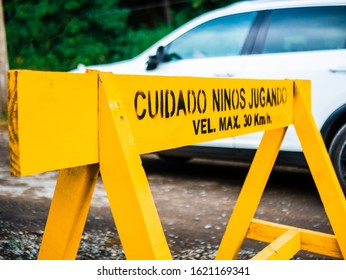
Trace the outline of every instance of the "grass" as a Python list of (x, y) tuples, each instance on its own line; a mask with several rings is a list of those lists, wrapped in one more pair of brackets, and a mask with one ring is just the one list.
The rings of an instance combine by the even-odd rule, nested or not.
[(7, 115), (6, 113), (0, 113), (0, 126), (7, 125), (8, 120)]

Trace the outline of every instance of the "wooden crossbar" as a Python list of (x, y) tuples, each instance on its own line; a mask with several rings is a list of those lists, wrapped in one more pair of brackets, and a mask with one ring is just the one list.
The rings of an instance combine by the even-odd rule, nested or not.
[(286, 260), (291, 258), (300, 250), (301, 246), (301, 235), (299, 230), (290, 229), (284, 233), (256, 255), (252, 260)]
[(300, 250), (303, 250), (339, 259), (343, 258), (337, 241), (334, 235), (290, 226), (265, 221), (256, 219), (253, 219), (251, 224), (248, 230), (246, 237), (253, 240), (266, 242), (269, 243), (274, 241), (285, 233), (289, 231), (300, 231)]

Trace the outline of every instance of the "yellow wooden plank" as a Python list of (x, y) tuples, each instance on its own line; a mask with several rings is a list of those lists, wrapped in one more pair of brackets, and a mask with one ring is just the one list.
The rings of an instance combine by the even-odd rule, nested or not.
[(155, 205), (136, 145), (126, 113), (113, 75), (104, 72), (100, 76), (100, 127), (99, 141), (100, 145), (100, 167), (102, 179), (105, 187), (116, 226), (127, 259), (172, 259)]
[(81, 238), (87, 217), (91, 200), (99, 173), (99, 164), (89, 165), (61, 170), (59, 174), (46, 225), (38, 257), (38, 259), (45, 260), (50, 260), (75, 259), (77, 254)]
[[(123, 99), (123, 108), (127, 113), (140, 154), (168, 149), (231, 136), (287, 126), (293, 122), (293, 82), (288, 80), (247, 80), (212, 78), (180, 77), (167, 77), (108, 74), (115, 79)], [(11, 152), (12, 173), (16, 175), (27, 175), (52, 170), (96, 163), (98, 159), (98, 121), (97, 112), (98, 104), (97, 71), (84, 74), (16, 70), (10, 72), (10, 126), (11, 136), (10, 140)]]
[(305, 81), (295, 81), (295, 88), (294, 111), (294, 126), (301, 143), (303, 150), (305, 156), (319, 193), (327, 215), (338, 242), (343, 257), (346, 258), (346, 232), (345, 228), (346, 214), (346, 200), (336, 175), (327, 151), (321, 135), (309, 110), (309, 101), (304, 92), (309, 92), (309, 83)]
[(287, 260), (293, 257), (300, 250), (301, 236), (300, 232), (296, 230), (288, 230), (270, 244), (251, 259), (254, 260)]
[(11, 171), (13, 175), (28, 175), (41, 172), (85, 165), (98, 162), (98, 120), (97, 73), (83, 74), (14, 70), (9, 72), (10, 85), (9, 90), (9, 123), (11, 154)]
[(138, 150), (140, 154), (179, 147), (206, 141), (287, 126), (293, 122), (293, 81), (285, 80), (258, 80), (218, 78), (174, 77), (142, 76), (130, 75), (116, 75), (116, 80), (124, 102), (125, 109), (130, 120)]
[(282, 128), (280, 129), (266, 131), (263, 136), (262, 140), (253, 160), (249, 171), (234, 208), (216, 256), (216, 259), (235, 259), (242, 244), (255, 213), (261, 198), (268, 179), (276, 159), (287, 128)]
[(310, 252), (323, 255), (341, 259), (343, 258), (341, 253), (335, 236), (331, 234), (323, 233), (295, 227), (274, 223), (256, 219), (253, 219), (246, 236), (247, 238), (268, 243), (272, 242), (285, 232), (289, 230), (299, 230), (301, 234), (301, 250), (309, 251)]

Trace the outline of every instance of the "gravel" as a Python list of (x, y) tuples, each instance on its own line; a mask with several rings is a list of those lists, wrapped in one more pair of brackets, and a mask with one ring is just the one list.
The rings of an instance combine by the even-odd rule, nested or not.
[[(10, 230), (11, 225), (7, 222), (0, 221), (1, 228), (0, 231), (0, 260), (36, 260), (43, 233), (43, 230), (31, 231)], [(110, 231), (92, 230), (83, 234), (76, 260), (124, 260), (125, 256), (120, 243), (114, 232)], [(168, 238), (168, 243), (174, 260), (211, 260), (215, 258), (218, 246), (197, 239), (189, 243), (189, 249), (184, 248), (185, 243), (180, 240), (178, 236), (172, 236)], [(240, 258), (247, 259), (253, 256), (256, 252), (248, 250), (242, 250)]]
[[(214, 259), (228, 220), (246, 174), (247, 169), (230, 167), (223, 163), (207, 164), (202, 163), (192, 164), (188, 166), (170, 165), (149, 157), (142, 164), (148, 172), (148, 179), (172, 256), (176, 260), (209, 260)], [(9, 175), (8, 137), (6, 129), (0, 125), (0, 260), (13, 260), (17, 259), (32, 260), (37, 258), (56, 180), (57, 172), (19, 178), (14, 178)], [(279, 173), (274, 177), (266, 196), (262, 198), (263, 203), (258, 210), (259, 218), (289, 224), (294, 220), (294, 225), (306, 226), (311, 229), (329, 233), (330, 227), (317, 193), (312, 191), (314, 187), (309, 177), (303, 174), (296, 174), (292, 177), (290, 173)], [(97, 183), (85, 229), (80, 244), (76, 259), (83, 260), (121, 260), (125, 258), (109, 207), (108, 200), (101, 181)], [(246, 239), (238, 255), (238, 259), (249, 259), (265, 246)], [(296, 255), (293, 259), (330, 259), (324, 256), (319, 256), (304, 252)], [(287, 187), (290, 181), (298, 182), (306, 187)]]

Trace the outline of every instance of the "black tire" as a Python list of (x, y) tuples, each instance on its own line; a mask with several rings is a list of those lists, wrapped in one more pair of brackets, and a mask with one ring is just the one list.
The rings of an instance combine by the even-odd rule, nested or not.
[(332, 141), (329, 149), (329, 153), (332, 163), (333, 164), (338, 178), (345, 195), (346, 195), (346, 124), (344, 124), (338, 131)]

